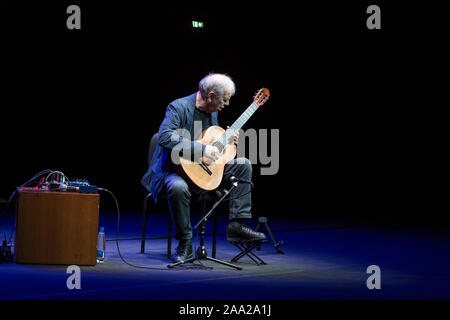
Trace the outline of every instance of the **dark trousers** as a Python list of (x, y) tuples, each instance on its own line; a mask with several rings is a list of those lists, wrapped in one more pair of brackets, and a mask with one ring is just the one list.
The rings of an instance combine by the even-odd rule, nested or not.
[[(175, 225), (175, 238), (179, 240), (192, 239), (192, 230), (190, 218), (190, 202), (192, 191), (186, 181), (176, 173), (170, 173), (165, 179), (165, 185), (169, 206), (169, 210)], [(229, 219), (236, 219), (251, 218), (251, 197), (250, 190), (251, 186), (248, 184), (239, 184), (229, 194), (230, 199), (229, 206)], [(231, 161), (225, 165), (223, 179), (219, 188), (227, 188), (231, 186), (230, 179), (233, 176), (244, 179), (251, 180), (252, 172), (252, 167), (250, 161), (245, 158), (238, 158)]]

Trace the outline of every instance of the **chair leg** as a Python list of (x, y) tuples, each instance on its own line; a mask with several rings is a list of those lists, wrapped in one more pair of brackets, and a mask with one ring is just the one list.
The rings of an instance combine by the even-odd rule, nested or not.
[(167, 255), (168, 259), (171, 259), (171, 255), (172, 235), (172, 221), (170, 213), (168, 215), (168, 234), (167, 251)]
[(146, 231), (147, 213), (147, 202), (149, 197), (153, 195), (150, 192), (145, 198), (143, 204), (142, 223), (141, 245), (141, 253), (143, 254), (145, 250), (146, 235)]
[(212, 257), (215, 258), (216, 258), (216, 242), (217, 228), (218, 220), (217, 216), (214, 216), (213, 221), (213, 235), (212, 252)]

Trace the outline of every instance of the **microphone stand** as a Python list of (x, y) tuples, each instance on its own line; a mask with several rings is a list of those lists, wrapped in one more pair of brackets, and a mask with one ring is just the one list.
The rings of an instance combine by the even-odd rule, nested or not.
[(205, 234), (206, 226), (206, 222), (211, 215), (213, 211), (225, 198), (238, 184), (238, 182), (233, 182), (230, 189), (225, 191), (224, 195), (214, 204), (210, 211), (203, 216), (203, 217), (197, 224), (194, 228), (194, 230), (200, 230), (200, 246), (197, 250), (194, 257), (191, 258), (184, 261), (179, 261), (175, 263), (168, 265), (168, 268), (173, 268), (179, 265), (186, 263), (192, 262), (196, 260), (208, 260), (234, 268), (238, 270), (242, 270), (242, 268), (227, 262), (217, 259), (208, 256), (204, 243)]

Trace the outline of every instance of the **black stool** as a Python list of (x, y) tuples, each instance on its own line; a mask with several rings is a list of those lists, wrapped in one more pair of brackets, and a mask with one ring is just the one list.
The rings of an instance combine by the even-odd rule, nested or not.
[(258, 247), (262, 244), (264, 243), (268, 243), (270, 241), (265, 240), (249, 241), (245, 241), (241, 240), (239, 241), (228, 241), (232, 244), (237, 247), (240, 251), (241, 252), (231, 259), (232, 262), (235, 262), (242, 258), (242, 257), (246, 255), (253, 261), (258, 265), (264, 265), (268, 264), (266, 263), (251, 250), (253, 250)]

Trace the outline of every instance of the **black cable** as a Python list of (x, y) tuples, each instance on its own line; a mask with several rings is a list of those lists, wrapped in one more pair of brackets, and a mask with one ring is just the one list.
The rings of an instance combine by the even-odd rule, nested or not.
[(114, 200), (116, 206), (117, 212), (117, 222), (116, 239), (115, 239), (118, 252), (119, 256), (124, 263), (132, 267), (144, 269), (157, 270), (171, 270), (166, 268), (161, 268), (145, 266), (140, 266), (132, 264), (125, 260), (120, 251), (119, 244), (119, 237), (120, 217), (120, 211), (117, 199), (116, 198), (112, 192), (107, 189), (103, 188), (99, 188), (96, 190), (100, 191), (104, 191), (110, 194)]
[(35, 175), (30, 179), (29, 180), (18, 187), (17, 187), (11, 195), (8, 201), (8, 203), (11, 202), (12, 199), (19, 189), (21, 187), (23, 187), (34, 181), (35, 179), (40, 177), (45, 174), (49, 173), (54, 172), (53, 170), (49, 169), (45, 169)]

